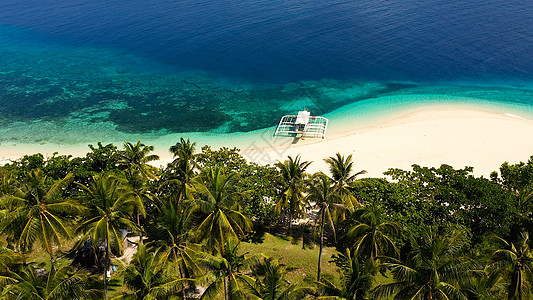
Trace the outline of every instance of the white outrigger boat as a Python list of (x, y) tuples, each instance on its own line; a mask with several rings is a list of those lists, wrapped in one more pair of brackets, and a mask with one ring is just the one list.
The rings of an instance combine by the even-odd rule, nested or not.
[(280, 135), (295, 136), (302, 135), (299, 137), (320, 137), (325, 138), (328, 124), (328, 119), (324, 117), (318, 116), (311, 116), (309, 111), (305, 110), (303, 111), (299, 111), (297, 115), (286, 115), (282, 117), (275, 132), (274, 136)]

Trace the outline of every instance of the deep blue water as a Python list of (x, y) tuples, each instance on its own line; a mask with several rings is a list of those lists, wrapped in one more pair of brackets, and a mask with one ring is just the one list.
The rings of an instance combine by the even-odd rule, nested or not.
[(0, 5), (0, 24), (29, 29), (50, 39), (75, 45), (88, 45), (113, 48), (140, 53), (172, 68), (181, 69), (205, 70), (224, 76), (240, 78), (254, 82), (285, 82), (324, 78), (378, 80), (410, 80), (414, 81), (451, 80), (459, 78), (533, 78), (533, 0), (490, 0), (476, 1), (454, 0), (399, 1), (279, 0), (177, 0), (137, 0), (133, 1), (115, 0), (1, 0)]
[[(62, 121), (77, 118), (90, 122), (113, 122), (119, 131), (136, 132), (158, 131), (167, 132), (224, 130), (229, 131), (247, 131), (275, 124), (286, 102), (310, 104), (320, 114), (355, 101), (403, 91), (410, 93), (420, 85), (466, 82), (481, 86), (514, 85), (533, 82), (533, 0), (488, 0), (476, 1), (454, 0), (399, 1), (279, 0), (134, 0), (0, 0), (0, 120), (28, 122), (34, 120)], [(324, 90), (352, 91), (351, 95), (333, 99)], [(250, 120), (250, 116), (261, 106), (262, 118)], [(499, 89), (482, 95), (504, 98)], [(527, 102), (532, 95), (527, 90), (522, 98), (509, 100)], [(471, 94), (481, 89), (477, 87), (455, 93)], [(358, 86), (363, 86), (360, 92), (353, 92)], [(378, 83), (369, 88), (367, 82)]]

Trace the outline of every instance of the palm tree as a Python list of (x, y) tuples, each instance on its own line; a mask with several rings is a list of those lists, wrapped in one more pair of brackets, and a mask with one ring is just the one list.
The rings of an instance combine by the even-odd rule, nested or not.
[(169, 151), (174, 154), (174, 156), (177, 160), (182, 161), (188, 161), (192, 164), (194, 164), (195, 150), (196, 143), (195, 142), (191, 142), (190, 139), (185, 140), (182, 136), (179, 142), (178, 142), (174, 145), (170, 147)]
[(463, 290), (468, 299), (476, 300), (480, 300), (501, 299), (500, 292), (504, 290), (503, 283), (503, 279), (501, 270), (497, 269), (491, 270), (490, 266), (485, 266), (483, 269), (474, 271), (472, 275), (468, 277), (465, 283), (464, 282)]
[(134, 207), (134, 215), (136, 216), (136, 220), (140, 235), (140, 243), (143, 239), (143, 228), (141, 224), (141, 215), (144, 219), (146, 216), (146, 205), (154, 205), (154, 197), (150, 191), (147, 185), (146, 178), (142, 174), (137, 172), (133, 168), (129, 168), (123, 172), (124, 177), (119, 178), (129, 192), (131, 192), (131, 196), (137, 198), (136, 204)]
[(121, 298), (142, 300), (145, 299), (155, 299), (162, 298), (166, 299), (170, 296), (175, 294), (184, 289), (184, 281), (190, 280), (180, 276), (176, 276), (173, 268), (173, 264), (166, 260), (164, 254), (160, 252), (160, 247), (148, 252), (146, 246), (140, 243), (137, 251), (130, 265), (124, 271), (124, 283), (130, 290), (123, 294)]
[(76, 271), (70, 266), (63, 266), (59, 268), (53, 268), (44, 275), (38, 273), (36, 268), (32, 264), (20, 266), (17, 270), (12, 273), (12, 281), (3, 288), (1, 295), (2, 299), (33, 299), (37, 300), (58, 299), (96, 299), (102, 296), (99, 289), (92, 286), (96, 278), (90, 274), (80, 271)]
[(334, 236), (335, 236), (334, 218), (336, 211), (344, 209), (344, 208), (340, 203), (340, 197), (334, 188), (331, 179), (326, 175), (322, 173), (316, 173), (308, 182), (308, 195), (306, 196), (306, 200), (315, 203), (315, 206), (319, 208), (319, 220), (320, 243), (317, 276), (317, 281), (320, 281), (321, 271), (321, 264), (323, 247), (324, 237), (324, 231), (326, 223), (330, 226)]
[(247, 281), (245, 282), (248, 292), (247, 296), (252, 299), (276, 300), (303, 299), (314, 291), (308, 287), (300, 287), (299, 284), (288, 284), (285, 278), (286, 273), (286, 269), (276, 261), (269, 258), (263, 258), (262, 263), (258, 264), (253, 268), (254, 274), (256, 278), (255, 281)]
[(15, 278), (17, 274), (13, 271), (25, 262), (25, 256), (19, 252), (6, 248), (1, 247), (0, 250), (0, 286), (4, 287), (10, 284), (18, 282)]
[(178, 143), (170, 147), (170, 152), (173, 153), (174, 161), (169, 165), (176, 173), (176, 180), (173, 180), (179, 185), (177, 197), (178, 202), (182, 199), (189, 199), (192, 191), (192, 180), (195, 175), (195, 169), (198, 168), (196, 161), (195, 149), (196, 143), (192, 142), (188, 139), (186, 140), (182, 137)]
[(346, 248), (346, 254), (338, 254), (338, 265), (340, 266), (341, 280), (341, 287), (336, 286), (333, 282), (326, 279), (317, 282), (318, 288), (321, 292), (322, 296), (319, 296), (318, 299), (335, 299), (358, 300), (366, 299), (368, 293), (372, 287), (372, 276), (369, 274), (365, 274), (361, 269), (357, 258), (352, 256), (350, 251)]
[(522, 232), (519, 237), (516, 243), (509, 242), (502, 238), (494, 235), (492, 237), (503, 245), (503, 248), (492, 250), (493, 260), (491, 267), (504, 272), (510, 276), (510, 283), (508, 287), (508, 299), (527, 299), (530, 293), (531, 287), (533, 280), (533, 253), (530, 248), (529, 244), (530, 244), (529, 234), (526, 232)]
[(284, 162), (277, 162), (276, 167), (280, 170), (282, 183), (284, 186), (283, 191), (276, 205), (276, 210), (279, 214), (283, 208), (288, 208), (289, 212), (289, 234), (292, 234), (292, 220), (304, 211), (303, 204), (304, 180), (308, 175), (304, 172), (311, 163), (307, 161), (301, 162), (299, 154), (294, 160), (290, 155)]
[(239, 211), (238, 201), (243, 195), (235, 191), (233, 187), (233, 181), (235, 173), (224, 174), (221, 168), (215, 167), (203, 171), (194, 181), (195, 192), (197, 197), (195, 200), (201, 213), (205, 216), (197, 228), (198, 239), (205, 241), (208, 249), (214, 253), (218, 251), (223, 252), (224, 241), (231, 236), (237, 238), (243, 236), (246, 232), (251, 230), (252, 224), (250, 220)]
[(211, 278), (212, 280), (201, 297), (201, 299), (213, 299), (224, 289), (224, 300), (237, 299), (245, 299), (245, 292), (244, 287), (254, 279), (244, 273), (244, 271), (257, 262), (257, 257), (253, 256), (247, 257), (244, 255), (240, 255), (238, 250), (239, 242), (233, 237), (228, 237), (222, 250), (219, 257), (206, 254), (200, 261), (209, 272), (207, 276)]
[(130, 220), (135, 206), (140, 206), (138, 198), (134, 196), (121, 185), (118, 179), (113, 176), (105, 175), (94, 176), (88, 187), (78, 184), (85, 193), (81, 198), (90, 209), (84, 221), (80, 226), (79, 230), (83, 233), (82, 241), (91, 240), (94, 248), (105, 245), (104, 270), (104, 291), (105, 297), (107, 300), (107, 271), (109, 270), (111, 254), (122, 255), (123, 251), (123, 238), (120, 229), (127, 229), (138, 230), (137, 226)]
[(395, 280), (394, 282), (380, 284), (373, 290), (373, 296), (379, 299), (389, 297), (395, 293), (394, 299), (465, 299), (459, 288), (459, 283), (468, 278), (474, 265), (472, 260), (461, 255), (461, 251), (468, 243), (465, 232), (458, 229), (448, 231), (442, 235), (438, 235), (432, 227), (424, 226), (421, 230), (421, 235), (416, 238), (411, 235), (409, 239), (412, 250), (407, 256), (404, 263), (394, 258), (384, 258), (383, 266), (391, 270)]
[(0, 200), (0, 206), (3, 210), (1, 214), (2, 218), (0, 222), (0, 232), (8, 233), (12, 240), (16, 240), (16, 245), (23, 251), (30, 251), (33, 247), (36, 241), (39, 241), (44, 249), (50, 256), (52, 267), (55, 263), (53, 248), (54, 245), (59, 245), (62, 238), (71, 238), (68, 219), (80, 214), (84, 208), (78, 203), (72, 200), (62, 199), (62, 191), (68, 186), (74, 176), (70, 173), (64, 178), (55, 182), (49, 187), (47, 183), (47, 177), (43, 174), (42, 170), (36, 169), (30, 171), (22, 186), (16, 189), (15, 193), (11, 195), (5, 195)]
[(366, 174), (366, 170), (360, 171), (352, 175), (353, 169), (352, 153), (346, 157), (336, 152), (336, 156), (325, 159), (325, 162), (329, 165), (329, 169), (339, 194), (342, 196), (344, 202), (351, 211), (361, 206), (360, 202), (358, 200), (353, 194), (351, 190), (357, 182), (357, 176), (364, 174)]
[(515, 206), (516, 212), (514, 215), (514, 224), (512, 229), (516, 232), (533, 230), (533, 223), (532, 219), (533, 215), (532, 211), (533, 197), (533, 185), (529, 185), (522, 188), (515, 193), (515, 197), (516, 201)]
[(179, 207), (175, 207), (174, 202), (170, 201), (161, 208), (161, 212), (150, 235), (151, 241), (149, 245), (151, 249), (157, 249), (164, 261), (172, 263), (175, 270), (183, 278), (191, 278), (198, 274), (201, 268), (198, 265), (196, 259), (199, 254), (199, 245), (193, 244), (191, 231), (193, 223), (193, 213), (195, 209), (192, 204)]
[(354, 252), (356, 257), (370, 258), (372, 261), (381, 255), (386, 255), (396, 257), (398, 256), (398, 251), (392, 238), (401, 232), (401, 225), (395, 222), (386, 221), (385, 216), (381, 207), (376, 205), (372, 205), (367, 207), (361, 208), (355, 211), (352, 217), (358, 223), (350, 228), (345, 237), (349, 241), (353, 241), (351, 247)]
[(152, 161), (159, 160), (159, 155), (150, 155), (148, 154), (154, 150), (154, 146), (147, 146), (143, 144), (139, 140), (135, 145), (129, 142), (125, 142), (123, 151), (118, 152), (118, 164), (127, 168), (130, 168), (148, 178), (153, 178), (154, 174), (152, 166), (147, 164)]

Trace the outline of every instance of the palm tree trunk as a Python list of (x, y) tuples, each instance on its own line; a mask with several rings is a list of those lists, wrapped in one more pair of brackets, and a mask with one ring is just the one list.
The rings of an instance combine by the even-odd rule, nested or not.
[(225, 300), (229, 300), (229, 287), (228, 278), (226, 275), (224, 278), (224, 288), (225, 296)]
[(137, 220), (137, 224), (139, 228), (140, 235), (139, 238), (139, 242), (142, 243), (143, 241), (143, 229), (141, 228), (140, 221), (140, 214), (138, 210), (138, 208), (136, 214)]
[(324, 226), (325, 218), (324, 207), (321, 212), (321, 217), (320, 232), (321, 230), (320, 237), (320, 246), (319, 251), (318, 266), (317, 277), (317, 281), (320, 281), (321, 275), (321, 265), (323, 246), (324, 230)]
[(293, 213), (291, 208), (289, 211), (289, 236), (292, 236), (292, 223)]
[[(183, 299), (186, 299), (185, 283), (184, 285), (183, 283), (182, 294)], [(180, 267), (179, 270), (180, 278), (185, 278), (187, 277), (183, 275), (183, 268)]]
[(52, 252), (51, 253), (50, 251), (49, 256), (50, 254), (51, 266), (52, 271), (55, 267), (55, 258)]
[(104, 288), (104, 295), (106, 300), (108, 299), (108, 295), (107, 278), (107, 272), (109, 268), (110, 257), (108, 233), (106, 233), (106, 254), (104, 264), (104, 284), (103, 282)]

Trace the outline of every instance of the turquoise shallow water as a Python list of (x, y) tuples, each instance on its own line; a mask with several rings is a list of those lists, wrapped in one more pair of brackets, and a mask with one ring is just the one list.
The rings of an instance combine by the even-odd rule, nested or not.
[[(0, 24), (0, 145), (29, 144), (49, 144), (66, 145), (143, 140), (171, 145), (182, 135), (217, 145), (234, 145), (242, 147), (259, 135), (268, 136), (282, 115), (295, 113), (305, 107), (317, 115), (325, 115), (330, 118), (332, 131), (341, 130), (347, 126), (363, 126), (376, 120), (418, 107), (447, 104), (459, 106), (468, 105), (533, 118), (533, 85), (526, 68), (519, 71), (526, 76), (497, 75), (477, 77), (462, 75), (456, 78), (428, 76), (432, 80), (422, 80), (420, 76), (412, 76), (413, 80), (403, 80), (410, 76), (392, 76), (386, 79), (369, 76), (335, 76), (325, 79), (319, 72), (310, 79), (280, 76), (284, 80), (257, 80), (253, 77), (231, 76), (205, 68), (170, 64), (148, 53), (92, 42), (74, 42), (59, 34), (44, 33), (38, 30)], [(508, 69), (517, 68), (513, 63)]]

